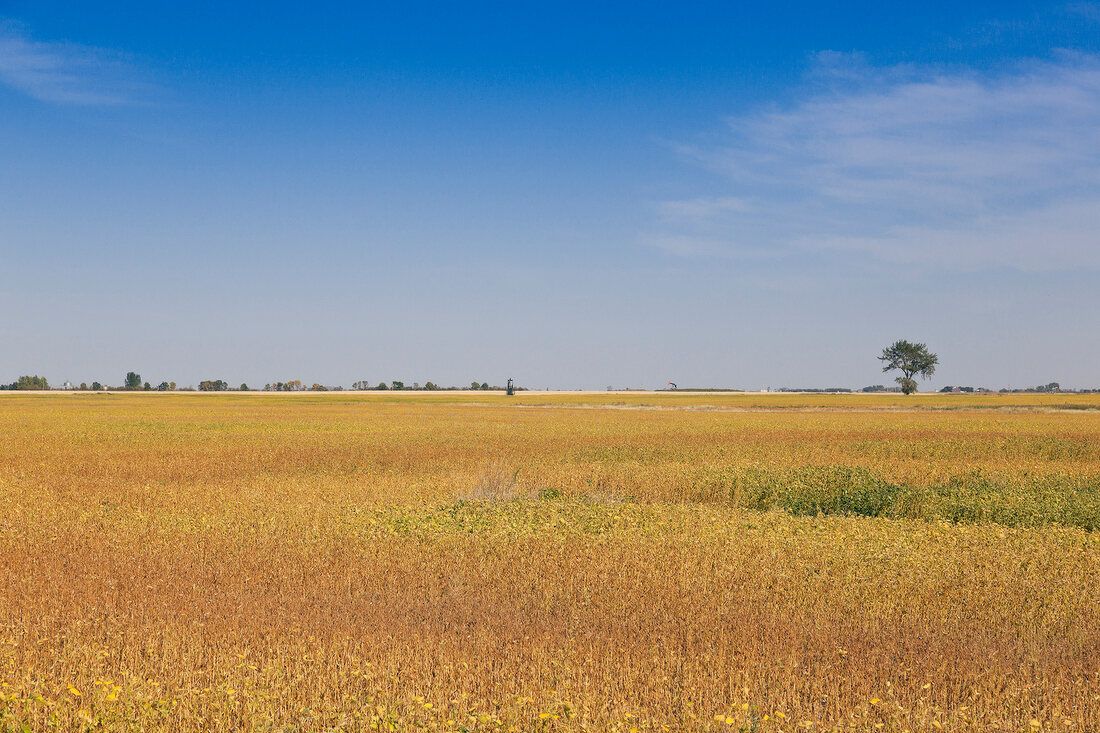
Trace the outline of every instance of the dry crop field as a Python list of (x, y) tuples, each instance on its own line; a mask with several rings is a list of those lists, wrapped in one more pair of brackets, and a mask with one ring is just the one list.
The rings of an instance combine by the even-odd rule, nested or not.
[(304, 395), (0, 394), (0, 723), (3, 730), (494, 730), (541, 731), (1100, 730), (1100, 396), (629, 395), (355, 394)]

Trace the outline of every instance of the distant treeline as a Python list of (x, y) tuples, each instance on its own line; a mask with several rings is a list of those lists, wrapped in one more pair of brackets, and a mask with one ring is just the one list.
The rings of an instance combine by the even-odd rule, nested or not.
[[(728, 388), (705, 387), (677, 387), (666, 390), (668, 391), (685, 392), (743, 392), (746, 391), (742, 389)], [(609, 387), (607, 391), (616, 391)], [(628, 391), (635, 388), (627, 388)], [(644, 388), (641, 388), (644, 392)]]
[[(482, 382), (472, 381), (469, 387), (441, 386), (429, 381), (423, 385), (414, 381), (411, 386), (402, 381), (380, 382), (373, 386), (365, 379), (352, 383), (351, 390), (453, 391), (462, 390), (493, 390), (504, 391), (506, 387)], [(70, 389), (78, 391), (177, 391), (177, 383), (173, 381), (163, 381), (156, 385), (142, 379), (140, 373), (128, 372), (121, 387), (114, 387), (95, 381), (90, 384), (83, 382), (78, 385), (65, 384), (61, 389)], [(314, 383), (310, 386), (296, 379), (287, 381), (264, 384), (263, 391), (343, 391), (348, 389), (340, 385), (330, 386)], [(46, 377), (34, 376), (20, 376), (17, 381), (9, 384), (0, 384), (0, 390), (47, 390), (51, 389)], [(201, 380), (196, 388), (200, 391), (251, 391), (249, 385), (245, 382), (233, 388), (223, 379)], [(196, 389), (193, 385), (178, 388), (187, 391), (192, 391)], [(514, 386), (515, 391), (527, 391), (526, 387)]]
[(853, 390), (849, 388), (838, 387), (818, 388), (797, 388), (781, 387), (773, 391), (785, 393), (790, 392), (824, 393), (851, 393)]
[(1061, 388), (1059, 382), (1052, 382), (1032, 387), (1012, 389), (1004, 388), (995, 390), (984, 387), (958, 386), (946, 386), (939, 390), (942, 393), (985, 393), (1012, 394), (1086, 394), (1100, 392), (1100, 389), (1065, 390)]
[[(424, 383), (414, 382), (410, 385), (400, 380), (372, 384), (366, 380), (352, 382), (350, 389), (358, 391), (448, 391), (471, 390), (504, 391), (507, 387), (474, 381), (468, 386), (442, 386), (430, 381)], [(59, 388), (80, 391), (157, 391), (196, 390), (195, 386), (178, 387), (175, 381), (163, 381), (155, 385), (143, 380), (139, 373), (128, 372), (121, 386), (113, 387), (96, 381), (74, 385), (67, 383)], [(1063, 390), (1057, 381), (1045, 384), (1021, 389), (1002, 388), (998, 390), (982, 387), (948, 385), (940, 389), (940, 393), (1058, 394), (1081, 394), (1100, 393), (1100, 389)], [(781, 387), (771, 391), (783, 393), (850, 393), (854, 392), (871, 393), (881, 392), (900, 393), (901, 387), (879, 385), (866, 386), (857, 390), (844, 387), (810, 388)], [(261, 390), (279, 392), (320, 391), (344, 391), (350, 388), (338, 385), (306, 384), (300, 379), (265, 384)], [(0, 383), (0, 390), (47, 390), (52, 389), (45, 377), (25, 375), (10, 383)], [(224, 379), (200, 380), (197, 391), (248, 391), (252, 390), (246, 382), (232, 388)], [(680, 392), (742, 392), (745, 390), (728, 388), (677, 388), (668, 390)], [(515, 391), (528, 391), (526, 387), (514, 386)]]
[[(380, 382), (373, 386), (366, 380), (362, 380), (352, 383), (351, 389), (358, 391), (390, 391), (394, 390), (405, 391), (447, 391), (470, 390), (487, 390), (504, 391), (507, 387), (474, 381), (468, 386), (442, 386), (430, 381), (426, 382), (422, 385), (418, 382), (414, 382), (410, 385), (398, 380), (394, 380), (388, 383)], [(305, 389), (299, 380), (289, 383), (278, 383), (265, 385), (264, 391), (295, 391)], [(346, 389), (342, 386), (330, 387), (315, 384), (309, 389), (319, 391), (340, 391)], [(527, 387), (516, 386), (512, 388), (517, 391), (527, 391)]]
[(20, 376), (16, 382), (0, 385), (0, 389), (7, 390), (46, 390), (50, 388), (46, 377), (34, 376)]

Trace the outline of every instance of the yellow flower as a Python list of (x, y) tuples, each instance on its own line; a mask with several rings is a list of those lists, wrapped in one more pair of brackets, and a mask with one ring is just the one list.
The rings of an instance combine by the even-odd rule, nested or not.
[(75, 696), (79, 696), (81, 695), (80, 691), (75, 688), (74, 686), (70, 685), (68, 687), (68, 691)]

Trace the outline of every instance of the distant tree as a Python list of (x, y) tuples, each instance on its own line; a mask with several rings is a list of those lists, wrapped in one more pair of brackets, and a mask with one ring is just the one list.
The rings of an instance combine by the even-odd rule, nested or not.
[(241, 391), (249, 391), (249, 387), (246, 383), (242, 383), (239, 387), (240, 392)]
[(83, 382), (80, 385), (79, 389), (82, 391), (87, 391), (88, 387), (87, 383)]
[(135, 390), (140, 388), (142, 383), (141, 375), (132, 371), (126, 374), (124, 385), (125, 389), (130, 390)]
[(913, 377), (918, 376), (924, 379), (928, 379), (935, 373), (935, 369), (938, 362), (938, 356), (928, 350), (925, 344), (921, 343), (914, 344), (904, 340), (900, 340), (883, 350), (879, 360), (884, 363), (883, 372), (898, 370), (904, 375), (895, 379), (901, 388), (904, 394), (909, 395), (917, 390), (917, 384)]
[(479, 383), (475, 381), (474, 380), (471, 384), (471, 389), (474, 390), (478, 390), (481, 388)]
[(484, 382), (478, 387), (482, 390), (486, 390), (490, 389), (488, 383)]
[(175, 391), (177, 388), (176, 382), (172, 381), (168, 383), (168, 389), (171, 391)]
[(438, 386), (432, 382), (430, 381), (429, 381), (425, 383), (424, 388), (426, 390), (437, 390)]
[(9, 389), (16, 390), (49, 390), (49, 385), (46, 378), (35, 375), (33, 376), (20, 376), (17, 381), (8, 386)]
[(392, 381), (391, 384), (393, 390), (404, 390), (404, 383), (401, 381)]
[(223, 380), (205, 380), (200, 382), (199, 387), (199, 391), (224, 391), (228, 389), (228, 384)]
[(414, 382), (413, 385), (412, 389), (417, 390), (421, 389), (420, 388), (420, 386), (419, 382)]
[(356, 390), (366, 390), (371, 389), (369, 382), (366, 380), (361, 380), (352, 383), (352, 388)]
[(97, 381), (93, 381), (91, 388), (94, 391), (99, 391), (103, 390), (103, 385)]
[(379, 390), (388, 390), (389, 388), (385, 382), (379, 382), (376, 388), (374, 389)]
[(157, 387), (157, 391), (169, 391), (169, 383), (163, 380)]
[(143, 387), (144, 390), (147, 391), (151, 390), (151, 386), (149, 382), (144, 382)]
[(311, 388), (312, 391), (327, 391), (326, 387), (318, 383), (314, 383)]

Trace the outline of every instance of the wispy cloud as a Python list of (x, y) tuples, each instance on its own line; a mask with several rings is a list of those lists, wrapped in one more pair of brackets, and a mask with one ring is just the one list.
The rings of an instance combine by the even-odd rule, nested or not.
[(41, 101), (63, 104), (90, 105), (114, 105), (135, 101), (136, 95), (143, 85), (138, 82), (131, 67), (117, 54), (101, 49), (66, 43), (33, 41), (18, 24), (0, 20), (0, 84), (10, 87)]
[(1100, 21), (1100, 3), (1094, 2), (1072, 2), (1065, 7), (1069, 12), (1086, 18), (1093, 21)]
[[(651, 241), (681, 254), (776, 254), (848, 252), (882, 260), (958, 267), (1005, 266), (1023, 269), (1100, 268), (1100, 250), (1095, 237), (1100, 218), (1100, 59), (1066, 54), (1053, 61), (1033, 61), (996, 75), (913, 67), (873, 68), (858, 57), (827, 54), (820, 59), (802, 100), (786, 108), (759, 111), (729, 120), (727, 140), (720, 145), (683, 147), (684, 154), (725, 175), (729, 185), (716, 193), (710, 206), (690, 202), (662, 202), (657, 208)], [(688, 243), (696, 239), (706, 244), (695, 251)]]
[(689, 200), (662, 202), (657, 208), (662, 217), (673, 222), (685, 218), (712, 219), (731, 212), (745, 212), (751, 210), (751, 205), (743, 199), (732, 197), (720, 197), (716, 198), (701, 198)]

